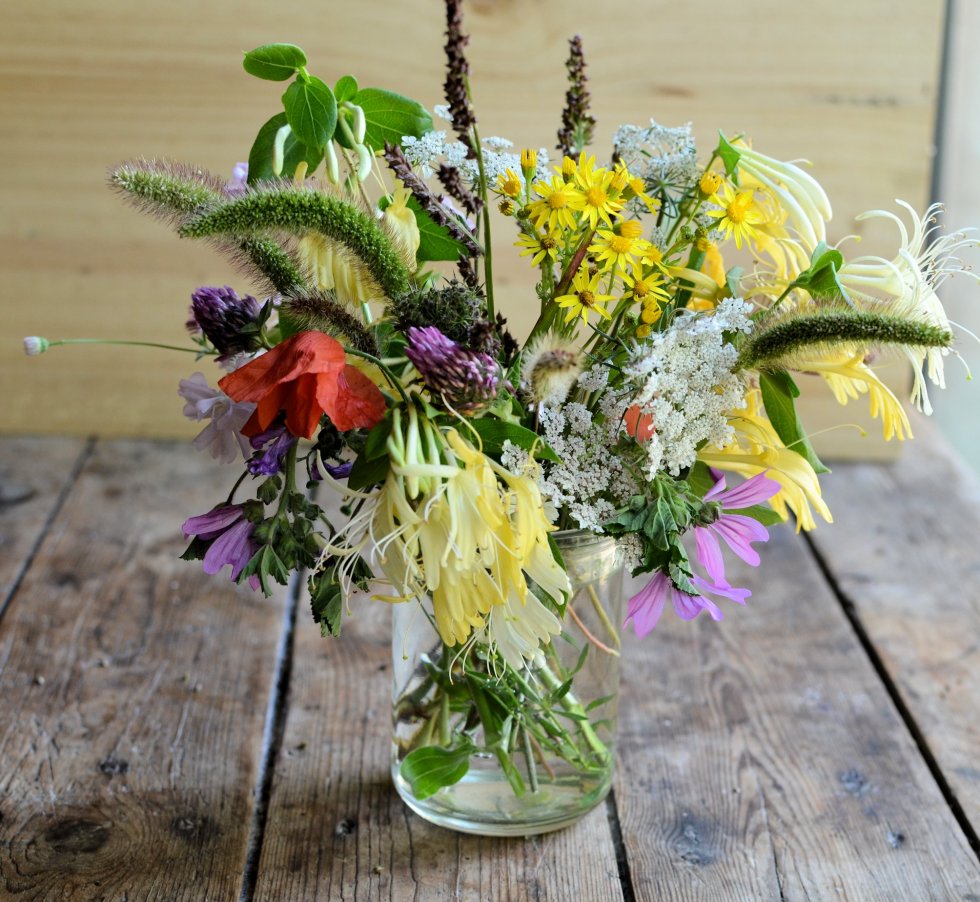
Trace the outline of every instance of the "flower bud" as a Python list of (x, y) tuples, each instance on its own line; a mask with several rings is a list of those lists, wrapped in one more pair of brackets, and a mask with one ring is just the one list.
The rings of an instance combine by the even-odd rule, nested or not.
[(37, 356), (45, 352), (50, 347), (50, 342), (45, 338), (38, 336), (28, 336), (23, 339), (24, 352), (28, 356)]
[(706, 170), (701, 177), (699, 184), (699, 190), (705, 197), (714, 195), (721, 187), (723, 180), (719, 174), (710, 170)]

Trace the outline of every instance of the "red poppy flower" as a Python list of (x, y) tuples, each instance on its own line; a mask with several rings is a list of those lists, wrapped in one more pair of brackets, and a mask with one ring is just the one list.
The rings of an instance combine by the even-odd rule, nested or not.
[(653, 416), (648, 413), (642, 414), (638, 405), (632, 405), (626, 410), (624, 418), (627, 434), (635, 438), (638, 443), (642, 444), (650, 440), (655, 431)]
[(373, 427), (382, 417), (386, 408), (385, 399), (375, 384), (356, 368), (346, 363), (345, 349), (336, 339), (317, 331), (307, 331), (292, 336), (219, 381), (219, 386), (234, 401), (249, 401), (257, 404), (257, 408), (242, 430), (244, 435), (252, 437), (266, 430), (282, 409), (286, 411), (286, 426), (293, 435), (311, 438), (324, 412), (339, 431)]

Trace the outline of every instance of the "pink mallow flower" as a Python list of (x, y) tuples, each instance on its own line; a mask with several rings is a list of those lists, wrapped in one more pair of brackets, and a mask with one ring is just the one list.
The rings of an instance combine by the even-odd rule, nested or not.
[(212, 457), (226, 463), (231, 463), (240, 457), (249, 458), (253, 450), (248, 438), (241, 434), (241, 430), (254, 412), (256, 404), (248, 402), (234, 402), (220, 390), (210, 387), (203, 373), (196, 372), (188, 379), (180, 380), (178, 393), (186, 402), (182, 413), (190, 419), (197, 421), (210, 419), (210, 423), (198, 434), (193, 443), (198, 450), (208, 450)]
[(712, 468), (711, 472), (715, 479), (715, 485), (704, 495), (704, 500), (719, 503), (722, 511), (715, 521), (694, 528), (697, 558), (714, 583), (727, 585), (723, 561), (718, 538), (720, 537), (737, 556), (751, 566), (758, 566), (760, 562), (759, 554), (752, 546), (752, 542), (769, 540), (768, 530), (758, 520), (746, 515), (728, 513), (729, 510), (746, 508), (767, 500), (780, 490), (780, 484), (761, 473), (730, 489), (726, 489), (726, 481), (721, 473)]
[[(244, 568), (259, 547), (252, 537), (255, 525), (245, 517), (243, 505), (235, 504), (217, 506), (207, 513), (190, 518), (181, 526), (185, 537), (195, 536), (199, 540), (211, 542), (203, 558), (203, 571), (210, 575), (217, 574), (227, 564), (232, 567), (231, 580), (236, 581)], [(253, 575), (248, 581), (253, 589), (259, 588), (259, 579)]]
[(731, 586), (725, 578), (724, 565), (718, 539), (719, 535), (737, 556), (752, 566), (758, 566), (761, 560), (751, 543), (758, 541), (768, 541), (768, 530), (751, 516), (728, 513), (728, 509), (742, 509), (767, 500), (779, 490), (779, 484), (761, 473), (732, 489), (726, 489), (725, 478), (717, 471), (711, 470), (716, 484), (704, 495), (705, 501), (713, 501), (721, 506), (721, 512), (714, 521), (694, 527), (697, 560), (710, 577), (710, 581), (696, 575), (691, 581), (701, 594), (693, 596), (678, 589), (666, 573), (658, 571), (641, 591), (629, 599), (627, 623), (632, 621), (638, 638), (647, 635), (657, 624), (669, 598), (678, 617), (689, 621), (705, 610), (715, 621), (723, 619), (722, 610), (707, 596), (718, 595), (742, 605), (751, 594), (750, 590)]
[(722, 596), (742, 605), (751, 594), (748, 589), (736, 588), (724, 583), (714, 585), (697, 576), (693, 577), (692, 581), (702, 594), (691, 595), (678, 589), (666, 573), (658, 571), (641, 591), (629, 599), (627, 624), (632, 620), (637, 637), (643, 638), (657, 625), (669, 598), (678, 617), (684, 620), (692, 620), (705, 609), (715, 621), (723, 619), (722, 610), (708, 597), (708, 593)]

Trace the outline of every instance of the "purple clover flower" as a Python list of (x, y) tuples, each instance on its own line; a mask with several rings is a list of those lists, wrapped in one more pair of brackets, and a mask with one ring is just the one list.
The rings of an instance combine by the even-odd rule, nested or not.
[(719, 536), (736, 555), (751, 566), (758, 566), (760, 562), (759, 554), (752, 546), (752, 542), (769, 540), (768, 529), (751, 516), (728, 513), (729, 509), (741, 509), (766, 501), (780, 490), (780, 484), (761, 473), (728, 490), (724, 476), (718, 471), (711, 469), (716, 484), (704, 495), (704, 500), (715, 502), (721, 506), (722, 512), (714, 522), (695, 527), (696, 551), (699, 562), (716, 584), (726, 584), (724, 564), (718, 540)]
[(238, 354), (258, 350), (260, 346), (257, 329), (253, 328), (257, 324), (262, 305), (251, 295), (240, 297), (229, 285), (222, 288), (202, 286), (193, 293), (187, 329), (193, 333), (201, 331), (219, 352), (218, 362), (222, 363)]
[[(227, 564), (232, 565), (231, 579), (235, 582), (248, 562), (258, 549), (258, 545), (252, 538), (255, 526), (245, 515), (243, 505), (220, 505), (205, 514), (189, 518), (181, 527), (185, 537), (193, 537), (210, 543), (203, 559), (203, 571), (210, 575), (216, 574)], [(253, 575), (248, 581), (253, 590), (259, 589), (259, 579)]]
[(266, 430), (251, 439), (251, 446), (257, 453), (253, 455), (246, 465), (249, 472), (254, 476), (272, 476), (282, 471), (285, 457), (298, 440), (296, 436), (289, 432), (282, 416)]
[(462, 347), (434, 326), (422, 327), (411, 326), (406, 330), (409, 343), (404, 353), (416, 368), (430, 392), (451, 408), (464, 415), (472, 415), (487, 407), (494, 400), (501, 385), (501, 371), (496, 361), (487, 354)]

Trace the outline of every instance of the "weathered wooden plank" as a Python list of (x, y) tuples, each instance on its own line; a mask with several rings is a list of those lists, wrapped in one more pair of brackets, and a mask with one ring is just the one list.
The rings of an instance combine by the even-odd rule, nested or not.
[(730, 567), (733, 583), (752, 587), (755, 593), (745, 610), (735, 608), (721, 624), (703, 618), (688, 624), (669, 616), (643, 644), (627, 641), (617, 797), (622, 828), (638, 900), (841, 898), (871, 900), (968, 898), (980, 883), (980, 868), (914, 743), (802, 540), (785, 529), (775, 531), (759, 571)]
[(13, 588), (22, 575), (30, 557), (36, 548), (85, 447), (82, 439), (67, 438), (2, 437), (0, 441), (0, 617)]
[(255, 898), (282, 900), (336, 899), (363, 900), (476, 900), (587, 899), (593, 902), (623, 899), (605, 807), (601, 806), (568, 831), (520, 840), (469, 837), (429, 825), (406, 808), (394, 791), (389, 774), (390, 684), (390, 615), (383, 605), (375, 604), (358, 609), (339, 640), (324, 640), (304, 611), (300, 611), (285, 733), (276, 767)]
[(980, 531), (980, 480), (949, 449), (932, 424), (920, 417), (913, 422), (916, 434), (899, 463), (889, 469), (864, 465), (839, 466), (825, 481), (828, 502), (837, 519), (833, 528), (816, 530), (813, 541), (877, 651), (974, 830), (980, 833), (980, 769), (976, 757), (980, 744), (980, 686), (977, 681), (980, 664), (980, 557), (977, 540)]
[(244, 864), (254, 786), (282, 611), (281, 599), (265, 600), (176, 559), (183, 545), (178, 525), (186, 515), (208, 509), (230, 477), (189, 447), (169, 444), (97, 444), (0, 625), (0, 696), (5, 710), (0, 729), (0, 895), (5, 899), (228, 899), (236, 897)]

